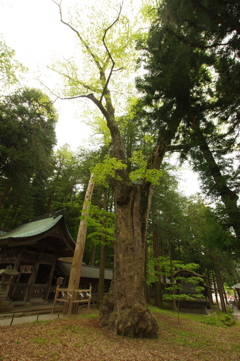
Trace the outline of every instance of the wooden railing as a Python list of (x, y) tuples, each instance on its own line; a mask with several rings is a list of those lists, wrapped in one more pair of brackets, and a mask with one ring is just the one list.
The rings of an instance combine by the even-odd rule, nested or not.
[[(56, 302), (63, 302), (65, 305), (64, 309), (64, 313), (68, 313), (69, 316), (73, 313), (77, 313), (77, 309), (79, 305), (81, 303), (87, 303), (88, 305), (88, 309), (90, 308), (90, 304), (92, 296), (92, 286), (88, 289), (84, 289), (70, 290), (67, 288), (62, 288), (58, 285), (56, 289), (56, 291), (53, 305), (52, 312), (53, 314), (56, 304)], [(74, 307), (75, 304), (77, 307)]]

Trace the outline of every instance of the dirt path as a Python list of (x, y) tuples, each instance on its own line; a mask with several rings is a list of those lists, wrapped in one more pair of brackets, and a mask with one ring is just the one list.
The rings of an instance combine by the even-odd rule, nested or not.
[(45, 321), (52, 320), (65, 317), (64, 315), (60, 314), (54, 314), (49, 313), (45, 314), (38, 314), (23, 316), (19, 316), (14, 314), (10, 315), (0, 315), (0, 326), (18, 325), (19, 324), (28, 323), (38, 321)]

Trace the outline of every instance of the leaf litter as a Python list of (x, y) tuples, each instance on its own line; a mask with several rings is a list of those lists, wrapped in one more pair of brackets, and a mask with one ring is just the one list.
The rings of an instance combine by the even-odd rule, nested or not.
[(240, 361), (240, 324), (227, 328), (218, 327), (204, 324), (194, 320), (182, 318), (179, 324), (176, 316), (159, 313), (154, 314), (159, 322), (159, 339), (133, 339), (116, 335), (100, 324), (96, 311), (94, 317), (86, 312), (79, 315), (49, 321), (29, 323), (13, 326), (1, 326), (0, 351), (0, 361), (42, 361), (46, 360), (85, 361), (153, 361), (236, 361)]

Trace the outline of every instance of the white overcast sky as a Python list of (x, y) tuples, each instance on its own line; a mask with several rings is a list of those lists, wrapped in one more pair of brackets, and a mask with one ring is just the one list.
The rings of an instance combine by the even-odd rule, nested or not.
[[(54, 58), (59, 55), (66, 58), (73, 53), (74, 43), (74, 37), (72, 32), (60, 22), (58, 10), (55, 4), (50, 0), (0, 0), (0, 33), (8, 46), (15, 50), (17, 59), (30, 70), (27, 86), (39, 87), (35, 79), (39, 69), (44, 73), (44, 67), (51, 64)], [(80, 146), (90, 144), (85, 140), (90, 138), (91, 131), (83, 122), (80, 114), (76, 115), (77, 105), (70, 104), (69, 101), (62, 101), (58, 100), (55, 105), (59, 115), (59, 120), (57, 124), (56, 130), (58, 141), (58, 146), (68, 143), (73, 150)], [(188, 195), (199, 192), (199, 188), (196, 174), (187, 169), (181, 172), (182, 181), (179, 187)], [(63, 0), (70, 4), (75, 2), (75, 0)], [(52, 81), (54, 82), (54, 76)]]
[[(37, 73), (40, 70), (44, 75), (44, 68), (53, 62), (54, 57), (58, 56), (62, 56), (66, 57), (72, 54), (74, 45), (74, 37), (72, 32), (60, 22), (58, 8), (51, 0), (0, 0), (0, 33), (8, 46), (16, 51), (16, 59), (28, 68), (30, 72), (27, 82), (27, 86), (40, 87), (40, 84), (36, 81)], [(89, 137), (90, 130), (81, 120), (76, 114), (77, 107), (72, 105), (69, 101), (62, 101), (58, 100), (55, 105), (59, 115), (59, 119), (56, 129), (58, 141), (58, 146), (68, 143), (74, 149), (83, 144), (84, 140)], [(72, 0), (66, 0), (70, 3)], [(52, 85), (54, 88), (54, 79)]]

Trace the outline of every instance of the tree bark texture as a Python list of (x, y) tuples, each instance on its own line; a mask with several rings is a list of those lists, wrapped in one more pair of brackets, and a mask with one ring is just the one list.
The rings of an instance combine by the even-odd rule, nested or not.
[[(122, 179), (122, 181), (117, 181), (114, 188), (116, 225), (116, 239), (114, 247), (114, 274), (110, 289), (103, 301), (100, 311), (101, 324), (106, 326), (117, 334), (135, 337), (147, 337), (152, 338), (157, 337), (158, 325), (156, 320), (147, 305), (144, 292), (146, 283), (145, 263), (146, 249), (146, 233), (152, 199), (153, 187), (149, 182), (142, 181), (141, 186), (131, 183), (125, 170), (119, 170), (118, 174)], [(147, 169), (159, 169), (161, 165), (168, 146), (177, 130), (180, 120), (174, 123), (170, 130), (166, 130), (158, 140), (148, 160)], [(115, 122), (108, 116), (107, 121), (112, 136), (113, 142), (111, 152), (112, 156), (122, 160), (126, 164), (123, 145), (119, 130), (114, 126)]]
[(107, 252), (108, 246), (104, 244), (102, 244), (100, 250), (100, 258), (99, 273), (98, 292), (98, 306), (99, 308), (101, 304), (104, 297), (105, 281), (104, 277), (106, 265), (107, 257)]
[(74, 290), (79, 288), (80, 279), (82, 264), (83, 255), (84, 251), (86, 238), (87, 228), (87, 218), (89, 214), (90, 205), (94, 186), (94, 176), (95, 175), (91, 174), (89, 182), (84, 201), (82, 214), (84, 217), (80, 222), (74, 253), (70, 275), (68, 285), (68, 290)]
[(216, 301), (216, 305), (219, 311), (220, 307), (219, 304), (219, 300), (217, 286), (216, 282), (215, 273), (213, 269), (212, 272), (212, 276), (214, 288), (214, 292)]
[[(170, 266), (171, 278), (171, 282), (172, 288), (174, 284), (173, 269), (173, 263), (172, 250), (172, 246), (171, 241), (168, 241), (168, 248), (169, 256)], [(175, 297), (174, 297), (176, 292), (173, 287), (172, 294), (172, 306), (173, 310), (177, 310), (177, 305)], [(179, 305), (178, 303), (178, 307), (179, 309)]]
[[(102, 242), (100, 250), (100, 258), (99, 273), (98, 292), (98, 308), (101, 304), (104, 296), (104, 275), (106, 266), (107, 256), (107, 250), (108, 248), (106, 243), (105, 245), (106, 239), (106, 238), (104, 235), (102, 238)], [(107, 210), (107, 202), (108, 204), (107, 196), (107, 190), (105, 187), (104, 192), (104, 196), (103, 207), (106, 212)], [(105, 226), (106, 222), (106, 220), (103, 220), (103, 226)]]
[(221, 308), (222, 312), (227, 312), (226, 309), (226, 305), (224, 299), (223, 289), (221, 277), (221, 273), (220, 273), (219, 269), (215, 269), (215, 271), (217, 287), (220, 299), (221, 304)]
[(208, 296), (210, 309), (214, 308), (213, 307), (213, 300), (212, 295), (211, 288), (210, 288), (212, 283), (211, 280), (210, 270), (206, 270), (207, 285), (209, 286), (208, 291)]
[(196, 119), (192, 116), (192, 128), (195, 132), (195, 134), (198, 140), (200, 149), (207, 164), (210, 174), (214, 180), (216, 189), (221, 198), (222, 202), (224, 203), (229, 219), (229, 223), (233, 228), (237, 236), (240, 240), (240, 226), (239, 222), (240, 212), (238, 205), (238, 195), (233, 191), (229, 188), (224, 177), (221, 172), (220, 168), (216, 162), (212, 153)]
[(95, 243), (92, 247), (91, 256), (89, 264), (90, 266), (94, 266), (95, 264), (96, 250), (96, 246)]
[(149, 193), (146, 187), (134, 185), (122, 184), (117, 185), (115, 192), (116, 233), (116, 241), (114, 245), (114, 275), (110, 290), (104, 299), (100, 311), (101, 323), (106, 326), (117, 334), (135, 337), (147, 337), (152, 338), (157, 336), (158, 326), (155, 318), (147, 306), (145, 298), (144, 291), (146, 281), (145, 272), (145, 248), (146, 246), (145, 237), (147, 222), (148, 207), (149, 207), (146, 196)]
[[(161, 307), (163, 306), (162, 295), (162, 285), (161, 278), (160, 267), (159, 263), (158, 263), (154, 265), (154, 269), (155, 275), (157, 278), (157, 279), (155, 282), (155, 306), (160, 308)], [(156, 259), (160, 257), (159, 244), (159, 243), (156, 230), (156, 225), (154, 225), (153, 234), (153, 246), (154, 258)]]

